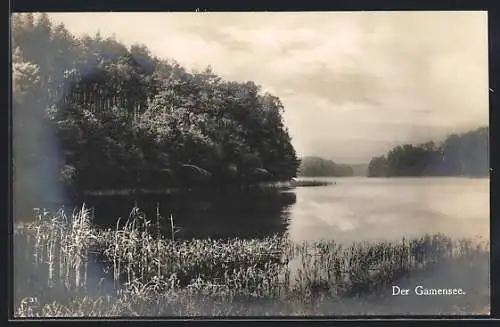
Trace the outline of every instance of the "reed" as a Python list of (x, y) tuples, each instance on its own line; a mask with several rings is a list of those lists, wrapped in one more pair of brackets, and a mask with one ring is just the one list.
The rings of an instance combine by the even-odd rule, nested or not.
[[(153, 309), (178, 315), (199, 313), (204, 310), (212, 315), (224, 315), (244, 312), (243, 307), (257, 302), (272, 312), (308, 312), (308, 306), (318, 299), (334, 299), (353, 298), (377, 292), (403, 277), (457, 260), (465, 262), (471, 258), (488, 254), (489, 243), (481, 240), (454, 240), (442, 234), (428, 235), (413, 239), (404, 239), (398, 242), (355, 243), (348, 246), (331, 241), (293, 243), (282, 237), (276, 236), (261, 240), (236, 238), (229, 240), (203, 239), (175, 240), (174, 216), (169, 215), (170, 235), (163, 235), (159, 227), (164, 220), (158, 209), (154, 221), (148, 219), (138, 208), (134, 208), (127, 219), (118, 219), (115, 229), (99, 230), (92, 225), (90, 211), (84, 206), (68, 219), (61, 210), (53, 215), (46, 211), (36, 211), (37, 219), (34, 223), (17, 226), (14, 237), (15, 263), (18, 279), (29, 281), (15, 283), (17, 316), (39, 316), (92, 314), (93, 310), (103, 316), (155, 314)], [(280, 307), (271, 310), (269, 303), (278, 303)]]

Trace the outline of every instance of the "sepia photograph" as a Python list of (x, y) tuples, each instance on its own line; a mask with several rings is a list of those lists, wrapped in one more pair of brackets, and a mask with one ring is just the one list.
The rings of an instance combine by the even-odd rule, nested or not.
[(10, 21), (12, 144), (12, 279), (13, 318), (98, 317), (150, 317), (167, 318), (392, 316), (451, 315), (490, 315), (490, 210), (489, 99), (488, 64), (488, 14), (483, 11), (235, 12), (199, 12), (146, 12), (12, 13)]

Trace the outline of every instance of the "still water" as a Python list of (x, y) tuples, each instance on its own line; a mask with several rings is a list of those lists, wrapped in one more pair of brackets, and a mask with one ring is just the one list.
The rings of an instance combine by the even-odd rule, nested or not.
[(453, 178), (401, 178), (387, 179), (365, 178), (345, 178), (335, 180), (337, 184), (323, 188), (298, 188), (295, 192), (298, 201), (290, 210), (291, 219), (288, 229), (291, 238), (300, 240), (321, 239), (334, 239), (338, 241), (371, 240), (392, 240), (427, 233), (442, 232), (454, 237), (467, 236), (481, 236), (489, 239), (489, 179)]
[[(223, 238), (227, 237), (260, 238), (277, 234), (287, 234), (292, 240), (308, 240), (331, 239), (342, 242), (381, 240), (392, 240), (427, 233), (442, 232), (454, 237), (467, 236), (481, 236), (489, 239), (489, 179), (455, 178), (400, 178), (388, 179), (366, 178), (326, 178), (337, 183), (329, 186), (311, 187), (301, 187), (289, 190), (259, 192), (244, 196), (233, 194), (220, 195), (194, 194), (187, 197), (161, 196), (126, 197), (122, 196), (96, 196), (83, 199), (93, 209), (96, 223), (106, 227), (114, 226), (117, 217), (127, 217), (135, 202), (149, 217), (154, 218), (158, 204), (162, 216), (169, 217), (171, 212), (178, 230), (176, 238)], [(165, 223), (165, 233), (169, 233), (169, 227)]]

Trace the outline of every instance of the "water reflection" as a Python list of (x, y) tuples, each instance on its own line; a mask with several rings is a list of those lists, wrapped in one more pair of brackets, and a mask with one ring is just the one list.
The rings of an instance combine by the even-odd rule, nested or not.
[[(270, 191), (256, 191), (244, 195), (237, 193), (227, 194), (223, 196), (204, 193), (192, 194), (188, 196), (172, 195), (120, 196), (90, 196), (80, 199), (93, 209), (95, 223), (102, 227), (114, 227), (118, 217), (127, 218), (135, 203), (150, 218), (156, 217), (156, 208), (159, 207), (160, 216), (168, 218), (172, 213), (175, 225), (179, 230), (176, 234), (176, 238), (180, 239), (199, 238), (226, 238), (230, 237), (251, 238), (262, 238), (278, 234), (283, 236), (289, 223), (290, 207), (296, 203), (296, 194), (292, 192)], [(167, 222), (163, 222), (163, 229), (166, 233), (170, 233), (170, 227)]]
[(395, 241), (404, 238), (419, 237), (427, 233), (443, 233), (455, 238), (480, 236), (489, 238), (489, 179), (455, 178), (407, 178), (387, 179), (365, 178), (347, 178), (336, 180), (338, 184), (325, 187), (297, 188), (296, 192), (298, 200), (291, 213), (292, 218), (288, 235), (292, 240), (334, 240), (341, 243), (350, 243), (356, 241)]
[[(155, 218), (157, 202), (163, 217), (168, 217), (172, 213), (177, 227), (182, 229), (176, 234), (176, 238), (224, 238), (228, 237), (257, 238), (286, 233), (289, 238), (294, 241), (327, 239), (342, 243), (358, 241), (399, 240), (404, 237), (419, 237), (426, 233), (444, 233), (452, 237), (477, 236), (489, 237), (489, 181), (485, 179), (455, 178), (410, 178), (388, 179), (364, 178), (335, 179), (336, 185), (316, 187), (300, 187), (286, 192), (273, 190), (254, 192), (244, 195), (238, 193), (220, 194), (197, 193), (186, 196), (175, 195), (119, 196), (91, 196), (77, 200), (74, 204), (84, 202), (95, 210), (95, 222), (104, 227), (114, 227), (118, 217), (127, 218), (135, 202), (151, 218)], [(170, 236), (170, 226), (166, 225), (165, 234)], [(59, 204), (51, 206), (58, 208)]]

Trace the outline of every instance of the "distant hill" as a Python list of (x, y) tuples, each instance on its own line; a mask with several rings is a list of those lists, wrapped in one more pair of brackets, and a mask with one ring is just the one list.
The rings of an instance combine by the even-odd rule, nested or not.
[(307, 156), (302, 158), (300, 167), (299, 168), (299, 176), (310, 177), (346, 177), (354, 175), (354, 170), (351, 165), (343, 164), (339, 164), (335, 163), (331, 160), (313, 156)]
[(353, 176), (368, 176), (368, 164), (351, 164), (351, 166), (353, 170)]

